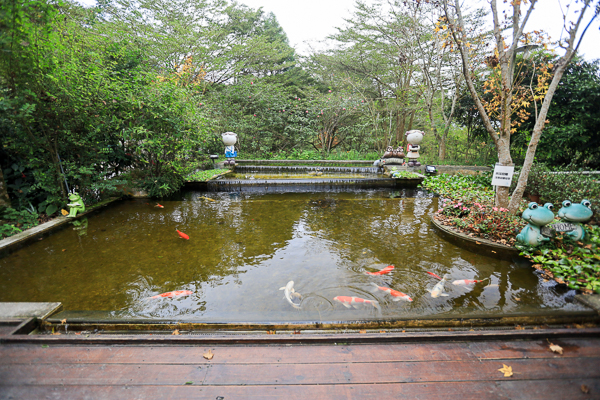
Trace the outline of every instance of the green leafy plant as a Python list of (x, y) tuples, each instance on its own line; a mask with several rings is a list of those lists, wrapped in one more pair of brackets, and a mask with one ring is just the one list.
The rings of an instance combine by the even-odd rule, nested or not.
[(1, 237), (7, 237), (19, 233), (24, 230), (38, 225), (38, 215), (35, 211), (25, 210), (19, 211), (9, 207), (8, 208), (0, 209), (0, 233)]
[(186, 181), (191, 182), (201, 182), (210, 180), (217, 176), (221, 175), (225, 173), (229, 172), (229, 169), (211, 169), (209, 170), (197, 171), (191, 174), (186, 177)]
[(588, 243), (574, 242), (560, 234), (552, 241), (537, 248), (525, 246), (516, 246), (521, 250), (521, 254), (532, 261), (535, 267), (560, 283), (564, 283), (571, 288), (581, 290), (589, 293), (593, 292), (600, 293), (600, 226), (587, 225), (586, 229), (589, 235)]

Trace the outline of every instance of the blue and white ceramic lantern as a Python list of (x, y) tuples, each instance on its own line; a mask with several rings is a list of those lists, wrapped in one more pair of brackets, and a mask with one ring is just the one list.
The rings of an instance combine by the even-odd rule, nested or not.
[(230, 132), (226, 132), (222, 134), (222, 139), (225, 146), (225, 157), (228, 159), (225, 161), (225, 165), (235, 165), (235, 161), (234, 158), (237, 157), (237, 152), (235, 149), (235, 144), (237, 141), (237, 134)]

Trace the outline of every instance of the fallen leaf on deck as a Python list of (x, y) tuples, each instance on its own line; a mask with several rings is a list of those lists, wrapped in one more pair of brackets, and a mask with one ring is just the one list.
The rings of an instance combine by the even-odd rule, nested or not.
[(586, 394), (590, 393), (590, 391), (589, 387), (583, 384), (581, 386), (581, 391)]
[(191, 381), (187, 381), (189, 382), (185, 382), (185, 385), (191, 385), (195, 382)]
[(364, 334), (366, 334), (366, 330), (360, 330), (359, 333)]
[(514, 328), (517, 330), (525, 330), (525, 328), (519, 325), (518, 325)]
[(475, 243), (479, 245), (482, 243), (476, 241)]
[(62, 319), (61, 322), (61, 324), (66, 324), (67, 320), (66, 319)]
[(63, 209), (62, 208), (61, 212), (63, 216), (65, 216), (69, 214), (69, 212)]
[(386, 331), (384, 330), (380, 330), (380, 333), (386, 333)]
[(208, 360), (211, 360), (214, 356), (214, 355), (210, 349), (204, 354), (203, 353), (203, 357)]
[(508, 366), (504, 364), (503, 363), (503, 368), (497, 370), (499, 371), (503, 373), (504, 373), (504, 377), (509, 377), (513, 375), (512, 368), (513, 367)]
[(53, 332), (52, 335), (61, 335), (61, 333), (59, 332)]
[(492, 250), (492, 253), (496, 253), (497, 252)]
[(558, 353), (562, 355), (563, 353), (563, 348), (558, 345), (557, 345), (550, 343), (549, 347), (552, 352)]
[(172, 335), (180, 335), (180, 334), (179, 330), (174, 330), (172, 333)]
[(62, 252), (64, 252), (68, 249), (62, 249)]

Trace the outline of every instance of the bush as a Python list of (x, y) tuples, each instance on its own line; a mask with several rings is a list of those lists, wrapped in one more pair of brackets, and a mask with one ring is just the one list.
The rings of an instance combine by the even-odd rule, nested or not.
[(38, 215), (36, 212), (29, 210), (18, 211), (9, 207), (8, 208), (0, 209), (0, 214), (1, 218), (0, 223), (0, 238), (8, 237), (21, 232), (24, 230), (38, 225)]
[(593, 292), (600, 293), (600, 227), (588, 225), (586, 229), (589, 235), (588, 243), (574, 242), (559, 234), (553, 241), (544, 244), (537, 248), (525, 246), (516, 246), (522, 250), (521, 254), (530, 259), (536, 268), (541, 269), (548, 275), (561, 283), (565, 283), (568, 287), (586, 292)]

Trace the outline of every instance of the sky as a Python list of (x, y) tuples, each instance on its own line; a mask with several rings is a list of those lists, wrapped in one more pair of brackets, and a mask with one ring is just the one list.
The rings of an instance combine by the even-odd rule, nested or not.
[[(289, 38), (290, 43), (298, 52), (306, 54), (309, 49), (305, 42), (316, 46), (319, 41), (337, 32), (336, 27), (344, 27), (344, 18), (350, 19), (355, 2), (351, 0), (313, 0), (293, 1), (271, 0), (238, 0), (239, 2), (255, 9), (261, 7), (267, 12), (273, 12)], [(560, 38), (562, 23), (562, 15), (560, 7), (561, 0), (540, 0), (527, 24), (527, 30), (543, 30), (549, 33), (552, 40)], [(588, 30), (581, 44), (579, 53), (584, 55), (587, 60), (600, 58), (600, 24), (598, 17)], [(486, 1), (468, 0), (464, 3), (472, 5), (478, 4), (489, 9)], [(586, 24), (593, 13), (588, 9)], [(374, 2), (371, 0), (363, 0), (367, 4)], [(562, 0), (563, 6), (569, 1)]]
[[(287, 35), (291, 45), (301, 54), (308, 54), (310, 47), (323, 48), (319, 43), (328, 36), (337, 32), (336, 27), (344, 26), (344, 18), (350, 18), (355, 4), (353, 0), (304, 0), (300, 1), (280, 0), (238, 0), (238, 2), (255, 9), (262, 7), (265, 12), (273, 12)], [(562, 24), (562, 14), (560, 8), (560, 3), (567, 4), (570, 0), (540, 0), (537, 5), (527, 26), (527, 30), (546, 30), (553, 41), (560, 37)], [(579, 53), (589, 60), (600, 58), (600, 18), (597, 18), (588, 30), (581, 44)], [(472, 5), (479, 4), (488, 8), (486, 0), (466, 0), (465, 3)], [(78, 0), (87, 6), (95, 4), (94, 0)], [(587, 24), (592, 13), (588, 9), (585, 23)], [(374, 0), (362, 0), (369, 4)]]

